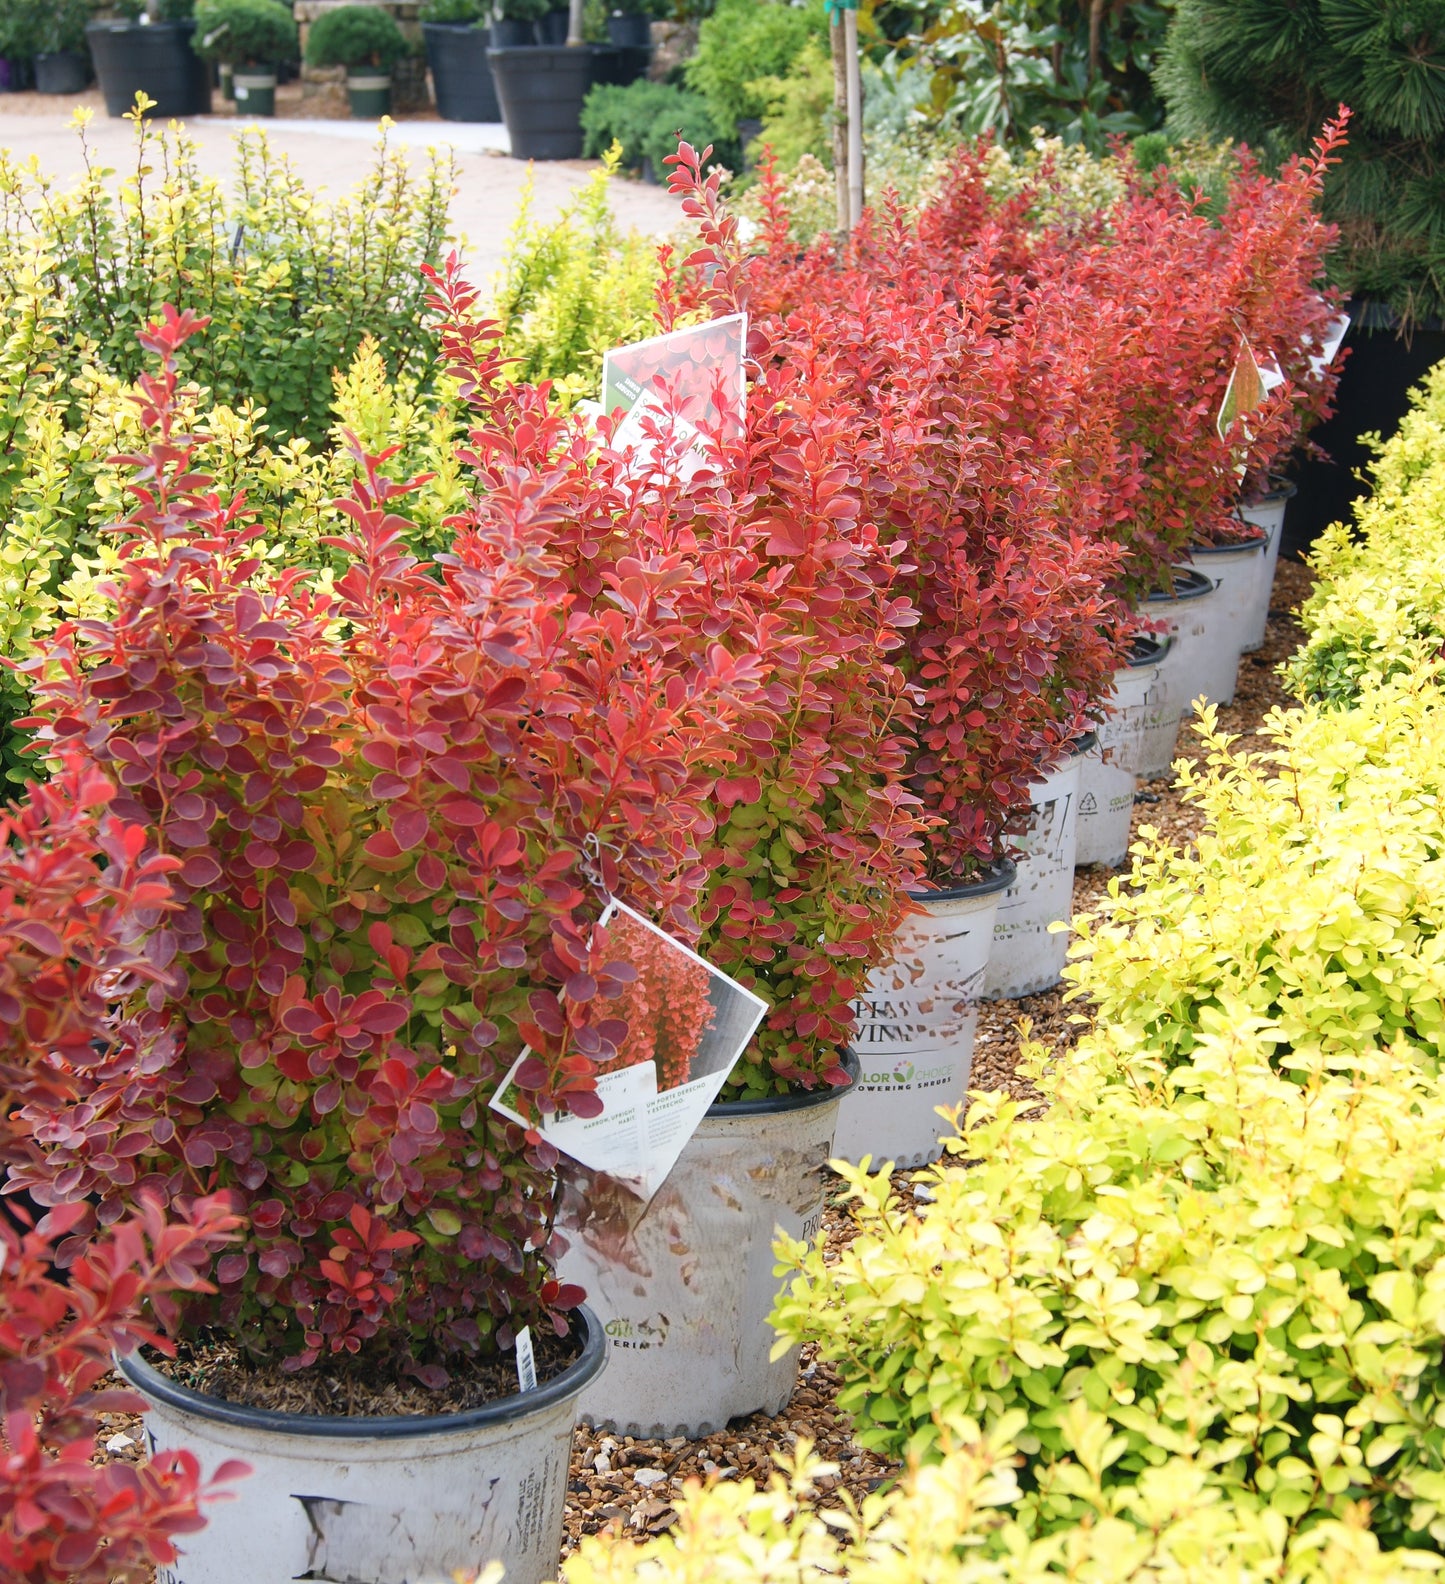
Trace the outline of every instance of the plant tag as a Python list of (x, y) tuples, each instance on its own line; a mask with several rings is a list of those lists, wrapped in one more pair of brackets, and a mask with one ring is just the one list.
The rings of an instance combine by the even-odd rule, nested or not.
[(1317, 376), (1323, 376), (1336, 357), (1350, 328), (1351, 321), (1349, 314), (1341, 314), (1332, 320), (1324, 333), (1319, 353), (1310, 357), (1311, 367)]
[(623, 903), (611, 899), (597, 923), (591, 944), (595, 979), (605, 989), (586, 1002), (579, 1024), (618, 1027), (602, 1036), (617, 1041), (617, 1054), (597, 1069), (596, 1092), (577, 1113), (537, 1112), (532, 1095), (517, 1081), (520, 1068), (534, 1057), (524, 1048), (490, 1100), (491, 1108), (528, 1128), (583, 1165), (614, 1178), (633, 1195), (647, 1202), (662, 1184), (768, 1011), (767, 1003)]
[(529, 1327), (524, 1327), (516, 1336), (515, 1343), (517, 1370), (520, 1391), (527, 1392), (537, 1389), (537, 1377), (533, 1347)]
[(1242, 480), (1248, 468), (1248, 449), (1254, 434), (1251, 416), (1264, 402), (1269, 388), (1247, 339), (1241, 337), (1240, 346), (1217, 419), (1217, 431), (1221, 439), (1229, 442), (1236, 432), (1243, 443), (1234, 447), (1236, 473)]
[(616, 348), (604, 355), (601, 410), (609, 414), (621, 414), (611, 442), (614, 450), (630, 454), (632, 472), (659, 486), (666, 483), (686, 484), (705, 468), (716, 466), (718, 445), (740, 438), (744, 430), (747, 315), (736, 314)]

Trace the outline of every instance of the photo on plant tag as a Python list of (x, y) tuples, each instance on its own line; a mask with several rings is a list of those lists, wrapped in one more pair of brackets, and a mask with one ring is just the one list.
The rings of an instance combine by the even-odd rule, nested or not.
[(592, 947), (625, 983), (621, 995), (589, 1003), (590, 1022), (620, 1020), (627, 1025), (616, 1056), (598, 1068), (597, 1093), (603, 1105), (597, 1115), (535, 1117), (515, 1078), (531, 1050), (522, 1050), (491, 1102), (491, 1108), (534, 1130), (580, 1163), (615, 1177), (640, 1197), (651, 1198), (752, 1038), (768, 1004), (629, 907), (612, 901), (596, 924)]
[(707, 464), (719, 444), (739, 439), (744, 430), (747, 315), (737, 314), (612, 349), (604, 355), (601, 410), (619, 418), (611, 443), (614, 450), (635, 453), (640, 471), (657, 472), (685, 483)]

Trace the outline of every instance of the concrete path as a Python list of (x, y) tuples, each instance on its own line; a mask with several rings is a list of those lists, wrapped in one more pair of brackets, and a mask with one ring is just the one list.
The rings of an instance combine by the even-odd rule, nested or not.
[[(398, 122), (390, 136), (410, 150), (419, 167), (429, 146), (450, 146), (454, 151), (459, 177), (451, 208), (453, 227), (464, 240), (463, 253), (478, 285), (498, 269), (529, 166), (508, 156), (506, 130), (501, 125), (418, 120)], [(126, 122), (108, 119), (95, 92), (51, 108), (37, 95), (0, 96), (0, 146), (22, 160), (35, 155), (43, 170), (68, 182), (82, 167), (81, 145), (69, 119), (75, 103), (88, 105), (95, 111), (86, 135), (94, 160), (122, 171), (133, 161), (133, 132)], [(366, 165), (376, 128), (362, 122), (279, 118), (264, 124), (275, 148), (288, 156), (313, 188), (339, 192), (353, 185)], [(612, 204), (621, 226), (659, 236), (673, 229), (681, 219), (678, 204), (660, 188), (620, 178), (613, 182)], [(595, 161), (542, 162), (531, 167), (535, 186), (534, 213), (541, 218), (553, 217), (596, 166)], [(188, 124), (203, 172), (225, 179), (231, 170), (231, 141), (241, 123), (233, 116), (197, 117)]]

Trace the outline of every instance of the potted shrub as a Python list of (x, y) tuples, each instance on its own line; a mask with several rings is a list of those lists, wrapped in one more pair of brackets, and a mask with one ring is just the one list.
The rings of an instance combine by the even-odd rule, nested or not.
[(518, 48), (539, 44), (540, 40), (537, 25), (546, 10), (546, 0), (499, 0), (491, 23), (492, 43), (497, 48)]
[(481, 0), (431, 0), (421, 8), (423, 35), (438, 114), (451, 121), (494, 122), (502, 119), (487, 53), (492, 37)]
[(239, 113), (261, 117), (274, 115), (277, 68), (283, 61), (294, 61), (299, 54), (297, 26), (288, 8), (276, 0), (200, 0), (196, 13), (197, 31), (196, 48), (201, 57), (231, 67), (232, 95)]
[(132, 112), (138, 93), (144, 93), (150, 101), (145, 113), (163, 119), (210, 113), (211, 85), (209, 70), (194, 50), (193, 0), (116, 0), (116, 18), (89, 22), (84, 31), (109, 116), (120, 117)]
[[(615, 1054), (616, 1025), (591, 1023), (593, 998), (622, 990), (591, 930), (602, 905), (591, 878), (664, 916), (693, 902), (713, 773), (740, 721), (758, 711), (755, 666), (710, 648), (663, 603), (596, 613), (568, 594), (549, 522), (533, 496), (501, 490), (437, 576), (406, 554), (401, 506), (413, 489), (362, 455), (333, 593), (296, 568), (259, 582), (258, 535), (239, 496), (209, 490), (194, 470), (195, 442), (178, 423), (176, 355), (199, 325), (171, 310), (145, 333), (162, 366), (140, 383), (149, 441), (125, 524), (126, 560), (109, 616), (46, 647), (37, 688), (42, 740), (122, 770), (118, 815), (142, 824), (154, 850), (174, 857), (175, 912), (151, 933), (146, 955), (165, 981), (128, 1001), (136, 1037), (155, 1041), (142, 1068), (118, 1056), (74, 1074), (88, 1106), (53, 1129), (25, 1185), (73, 1206), (78, 1233), (122, 1210), (140, 1187), (166, 1204), (220, 1192), (246, 1223), (242, 1239), (205, 1270), (219, 1292), (180, 1306), (180, 1362), (125, 1366), (150, 1403), (151, 1433), (162, 1448), (245, 1449), (256, 1474), (186, 1553), (187, 1584), (304, 1576), (445, 1577), (489, 1556), (533, 1584), (555, 1571), (575, 1395), (602, 1364), (602, 1336), (554, 1272), (555, 1152), (486, 1106), (525, 1043), (534, 1051), (525, 1082), (539, 1104), (595, 1115), (595, 1069)], [(524, 1327), (536, 1338), (539, 1389), (518, 1395), (514, 1343)], [(91, 1113), (125, 1121), (91, 1143), (85, 1117)], [(700, 581), (677, 554), (669, 575)]]
[[(778, 1412), (793, 1391), (796, 1352), (772, 1359), (764, 1318), (772, 1291), (773, 1228), (816, 1229), (825, 1191), (821, 1176), (850, 1070), (842, 1049), (856, 1024), (852, 1005), (888, 949), (920, 857), (917, 808), (902, 785), (910, 695), (896, 659), (913, 613), (897, 592), (895, 556), (881, 548), (849, 474), (856, 419), (830, 380), (777, 364), (758, 375), (741, 437), (725, 444), (722, 466), (664, 507), (705, 544), (705, 580), (671, 595), (687, 628), (759, 665), (769, 709), (738, 732), (718, 782), (705, 850), (699, 948), (708, 960), (756, 990), (772, 1008), (720, 1098), (647, 1209), (582, 1172), (574, 1173), (561, 1224), (573, 1242), (560, 1270), (586, 1287), (613, 1337), (613, 1362), (581, 1401), (587, 1418), (640, 1434), (702, 1433), (746, 1412)], [(475, 414), (466, 456), (476, 475), (474, 514), (500, 490), (560, 488), (554, 544), (578, 590), (616, 588), (626, 601), (663, 569), (654, 496), (602, 433), (603, 447), (568, 445), (566, 424), (542, 391), (506, 384), (495, 328), (477, 326), (477, 294), (449, 270), (440, 283), (444, 346)], [(715, 210), (704, 219), (705, 237), (733, 247), (736, 221)], [(668, 1232), (681, 1221), (696, 1231), (683, 1241)]]
[(72, 96), (84, 91), (89, 81), (90, 61), (86, 46), (85, 28), (91, 14), (89, 0), (13, 0), (22, 17), (28, 11), (31, 17), (30, 40), (34, 53), (35, 88), (37, 92)]
[(345, 66), (347, 73), (347, 87), (351, 115), (363, 119), (376, 119), (389, 113), (391, 104), (391, 70), (408, 52), (407, 40), (391, 13), (370, 5), (349, 5), (324, 12), (310, 25), (306, 47), (306, 63), (315, 66)]
[(618, 0), (607, 13), (606, 24), (610, 44), (623, 49), (634, 50), (651, 50), (651, 23), (654, 17), (665, 15), (665, 9), (655, 0)]

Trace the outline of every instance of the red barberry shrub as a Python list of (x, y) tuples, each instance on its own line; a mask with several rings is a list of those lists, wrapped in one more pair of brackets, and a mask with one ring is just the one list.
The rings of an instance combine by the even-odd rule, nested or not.
[[(844, 1081), (839, 1049), (852, 1032), (851, 1003), (887, 951), (921, 861), (918, 806), (903, 784), (912, 700), (899, 660), (916, 615), (899, 585), (899, 550), (887, 547), (866, 514), (855, 463), (856, 418), (836, 377), (771, 361), (752, 385), (743, 435), (722, 442), (716, 466), (681, 485), (644, 477), (609, 444), (611, 424), (602, 420), (601, 444), (552, 410), (545, 391), (509, 383), (497, 353), (495, 328), (476, 315), (476, 296), (453, 266), (436, 278), (444, 348), (472, 407), (473, 427), (463, 455), (475, 477), (475, 495), (456, 525), (459, 551), (496, 508), (497, 494), (521, 466), (556, 501), (552, 546), (578, 596), (633, 607), (665, 597), (689, 629), (699, 653), (714, 644), (761, 665), (759, 706), (730, 742), (731, 763), (716, 763), (716, 827), (703, 848), (698, 920), (672, 919), (676, 931), (698, 941), (707, 959), (759, 992), (773, 1007), (728, 1092), (751, 1095)], [(672, 568), (681, 554), (697, 558), (702, 580), (678, 580)]]
[[(201, 1527), (200, 1505), (243, 1469), (229, 1464), (207, 1486), (189, 1453), (138, 1463), (96, 1461), (98, 1414), (141, 1409), (133, 1394), (108, 1387), (113, 1350), (129, 1351), (142, 1342), (169, 1346), (156, 1328), (174, 1320), (175, 1294), (205, 1291), (204, 1270), (237, 1221), (216, 1202), (199, 1198), (164, 1215), (154, 1200), (83, 1240), (76, 1237), (82, 1205), (52, 1212), (38, 1229), (12, 1200), (0, 1226), (0, 1574), (18, 1584), (138, 1584), (158, 1565), (175, 1561), (174, 1537)], [(117, 1038), (110, 1015), (113, 997), (154, 974), (143, 950), (143, 927), (170, 906), (169, 876), (175, 862), (149, 853), (146, 832), (110, 812), (114, 789), (104, 777), (72, 758), (49, 785), (34, 786), (23, 804), (0, 812), (0, 1160), (20, 1161), (35, 1153), (33, 1130), (77, 1095), (72, 1072), (144, 1057)], [(99, 1117), (95, 1137), (125, 1154), (117, 1125)], [(61, 1239), (74, 1244), (66, 1278), (57, 1278), (53, 1262)]]
[(1009, 376), (1018, 368), (1000, 355), (1009, 291), (1001, 259), (981, 244), (968, 276), (944, 276), (896, 206), (863, 227), (840, 254), (825, 240), (803, 255), (786, 243), (786, 215), (776, 193), (765, 189), (768, 252), (748, 258), (694, 151), (682, 146), (671, 182), (703, 236), (677, 280), (677, 307), (726, 313), (773, 303), (754, 323), (757, 352), (774, 365), (831, 388), (847, 427), (846, 464), (856, 478), (858, 511), (897, 567), (893, 586), (919, 613), (897, 653), (914, 699), (906, 768), (907, 784), (934, 820), (927, 836), (927, 872), (938, 881), (968, 875), (998, 854), (1012, 812), (1028, 803), (1028, 785), (1066, 751), (1106, 692), (1132, 619), (1109, 587), (1118, 569), (1119, 551), (1081, 512), (1102, 494), (1091, 482), (1066, 489), (1053, 458), (1011, 414)]
[(217, 1327), (259, 1355), (299, 1369), (338, 1352), (439, 1385), (450, 1360), (506, 1347), (524, 1323), (564, 1330), (581, 1293), (551, 1278), (554, 1151), (486, 1107), (497, 1082), (529, 1044), (523, 1080), (537, 1105), (592, 1113), (597, 1065), (615, 1054), (591, 1003), (619, 988), (590, 937), (602, 902), (589, 877), (663, 916), (689, 914), (702, 887), (709, 796), (741, 717), (754, 719), (761, 662), (699, 637), (680, 604), (704, 573), (682, 555), (617, 576), (618, 600), (587, 602), (569, 577), (557, 530), (568, 514), (567, 479), (500, 464), (484, 504), (436, 567), (409, 556), (399, 507), (416, 484), (390, 481), (362, 454), (334, 589), (296, 569), (267, 574), (242, 497), (221, 498), (190, 465), (195, 442), (175, 426), (176, 351), (203, 326), (171, 310), (145, 336), (161, 367), (139, 383), (150, 449), (136, 457), (110, 616), (62, 628), (37, 668), (39, 736), (116, 774), (119, 812), (173, 860), (177, 907), (147, 943), (159, 980), (130, 1005), (154, 1052), (141, 1070), (85, 1073), (83, 1101), (60, 1114), (26, 1186), (56, 1203), (94, 1195), (102, 1221), (143, 1190), (170, 1203), (222, 1191), (246, 1214), (246, 1238), (213, 1266), (219, 1296), (182, 1305), (191, 1333)]

